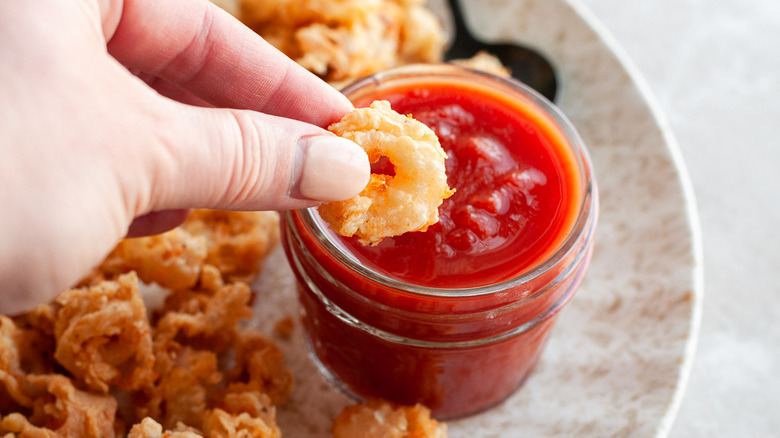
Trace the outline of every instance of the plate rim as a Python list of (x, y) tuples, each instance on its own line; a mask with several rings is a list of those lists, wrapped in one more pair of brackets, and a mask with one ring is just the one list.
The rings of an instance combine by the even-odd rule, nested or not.
[(617, 39), (588, 7), (580, 0), (560, 0), (570, 6), (593, 31), (626, 72), (647, 107), (664, 139), (664, 144), (669, 154), (680, 184), (685, 207), (685, 215), (690, 237), (692, 262), (691, 279), (691, 309), (687, 335), (680, 371), (672, 398), (657, 430), (656, 437), (662, 438), (668, 435), (674, 423), (686, 391), (696, 354), (701, 327), (704, 293), (704, 271), (702, 233), (693, 183), (684, 160), (680, 146), (666, 117), (660, 103), (654, 95), (650, 86), (638, 68)]

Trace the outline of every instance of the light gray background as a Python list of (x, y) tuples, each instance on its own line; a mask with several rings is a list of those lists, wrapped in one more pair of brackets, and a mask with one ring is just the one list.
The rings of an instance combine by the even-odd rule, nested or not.
[(679, 142), (695, 190), (703, 239), (705, 279), (704, 306), (700, 338), (688, 387), (670, 437), (780, 437), (780, 237), (777, 230), (780, 225), (780, 0), (582, 0), (612, 33), (644, 76), (666, 115)]

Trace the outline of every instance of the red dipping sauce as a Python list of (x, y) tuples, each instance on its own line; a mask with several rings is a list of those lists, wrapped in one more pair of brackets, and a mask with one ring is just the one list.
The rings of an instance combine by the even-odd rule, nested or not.
[(554, 125), (540, 115), (538, 109), (489, 90), (438, 82), (434, 79), (428, 82), (405, 84), (375, 93), (367, 93), (353, 100), (356, 106), (368, 106), (375, 99), (388, 100), (397, 112), (411, 115), (434, 130), (449, 157), (446, 162), (449, 185), (457, 190), (453, 196), (445, 200), (439, 209), (440, 220), (425, 232), (410, 233), (386, 239), (375, 247), (365, 247), (352, 238), (346, 245), (361, 263), (379, 273), (410, 283), (439, 288), (460, 288), (491, 284), (505, 280), (534, 266), (560, 246), (575, 221), (582, 198), (582, 191), (574, 152), (568, 149), (567, 140)]
[[(440, 221), (426, 230), (383, 240), (378, 246), (368, 247), (330, 232), (314, 210), (285, 213), (283, 242), (298, 282), (304, 323), (313, 359), (333, 384), (358, 398), (379, 397), (403, 404), (424, 403), (439, 418), (454, 418), (479, 412), (501, 402), (520, 386), (536, 363), (558, 312), (578, 288), (589, 263), (597, 214), (597, 199), (590, 161), (578, 136), (566, 119), (549, 103), (519, 83), (451, 66), (412, 66), (385, 72), (360, 81), (344, 91), (357, 106), (368, 106), (373, 100), (388, 100), (396, 111), (412, 116), (433, 128), (449, 157), (446, 162), (449, 185), (458, 191), (439, 208)], [(392, 164), (375, 165), (375, 171), (392, 174)]]

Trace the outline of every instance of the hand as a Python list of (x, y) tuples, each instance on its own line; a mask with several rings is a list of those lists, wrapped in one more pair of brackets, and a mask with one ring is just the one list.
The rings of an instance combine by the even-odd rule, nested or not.
[(96, 265), (123, 236), (162, 232), (182, 222), (189, 207), (256, 210), (300, 208), (354, 196), (366, 185), (370, 169), (365, 153), (355, 143), (333, 136), (322, 128), (336, 121), (353, 107), (346, 98), (274, 49), (224, 11), (205, 0), (40, 0), (0, 3), (0, 259), (0, 313), (15, 313), (54, 298)]

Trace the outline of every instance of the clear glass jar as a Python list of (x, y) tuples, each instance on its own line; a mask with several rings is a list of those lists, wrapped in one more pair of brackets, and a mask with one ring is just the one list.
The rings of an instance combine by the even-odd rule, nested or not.
[(519, 82), (447, 65), (417, 65), (386, 71), (360, 81), (343, 91), (359, 106), (389, 95), (401, 100), (404, 92), (438, 92), (492, 99), (514, 111), (526, 111), (530, 116), (523, 122), (544, 124), (563, 144), (562, 152), (573, 165), (569, 177), (572, 188), (570, 217), (560, 222), (556, 236), (535, 259), (503, 279), (462, 287), (434, 287), (403, 280), (358, 258), (342, 238), (329, 231), (314, 209), (284, 213), (283, 246), (297, 278), (304, 326), (312, 356), (329, 381), (345, 392), (359, 399), (378, 397), (404, 404), (424, 403), (438, 419), (450, 419), (477, 413), (500, 403), (522, 385), (539, 358), (559, 310), (571, 299), (581, 282), (589, 264), (598, 212), (597, 192), (592, 167), (584, 145), (571, 124), (552, 104)]

